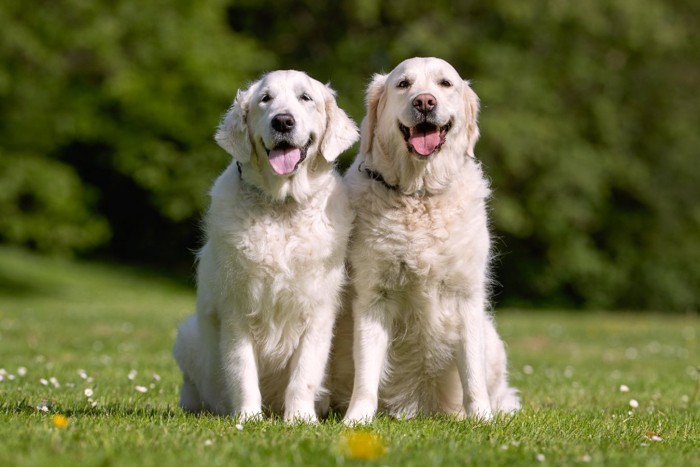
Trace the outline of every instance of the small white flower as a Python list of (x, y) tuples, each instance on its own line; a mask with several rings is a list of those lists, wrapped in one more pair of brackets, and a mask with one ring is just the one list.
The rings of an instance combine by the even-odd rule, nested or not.
[(44, 378), (42, 378), (39, 380), (41, 385), (47, 386), (49, 383), (49, 381)]
[(136, 387), (135, 385), (135, 390), (141, 393), (146, 393), (148, 390), (149, 389), (143, 386), (137, 385)]
[(244, 428), (245, 427), (241, 424), (239, 423), (235, 425), (235, 428), (240, 431), (242, 431)]
[(4, 381), (5, 377), (4, 375), (0, 374), (0, 382)]
[(51, 377), (49, 380), (49, 381), (55, 388), (59, 388), (60, 386), (60, 384), (56, 377)]
[(8, 374), (7, 376), (8, 380), (12, 381), (16, 378), (14, 374)]
[(93, 389), (89, 388), (86, 388), (84, 391), (84, 395), (89, 398), (93, 396), (94, 392)]
[(27, 368), (22, 366), (17, 369), (17, 374), (21, 377), (22, 377), (26, 376), (27, 372)]
[(7, 370), (6, 372), (5, 368), (0, 368), (0, 376), (4, 376), (7, 375)]
[(623, 384), (621, 384), (619, 388), (619, 391), (625, 393), (630, 391), (629, 387), (627, 385)]
[(633, 408), (638, 408), (639, 406), (639, 402), (635, 399), (631, 399), (629, 402), (630, 407)]
[(79, 369), (78, 372), (79, 375), (81, 379), (85, 380), (89, 377), (88, 376), (87, 372), (83, 369)]
[(36, 408), (41, 411), (44, 412), (49, 412), (49, 410), (50, 410), (47, 402), (45, 401), (43, 401), (39, 404), (38, 404)]
[(586, 453), (581, 457), (581, 461), (585, 463), (589, 463), (592, 461), (592, 457), (588, 454)]
[(211, 439), (207, 439), (204, 441), (204, 445), (206, 446), (210, 446), (213, 445), (213, 441)]
[(528, 375), (532, 375), (534, 372), (534, 368), (530, 365), (524, 365), (522, 370), (524, 374)]
[(97, 401), (96, 401), (92, 399), (88, 399), (88, 401), (91, 407), (93, 407), (93, 408), (97, 406), (98, 405)]
[(137, 370), (133, 369), (128, 373), (128, 379), (133, 381), (136, 377), (138, 373)]
[(545, 455), (541, 453), (537, 453), (539, 454), (536, 454), (535, 459), (539, 462), (544, 462), (545, 460)]
[(159, 374), (155, 373), (153, 373), (153, 378), (154, 380), (159, 382), (160, 380), (161, 382), (161, 376)]
[(662, 441), (662, 438), (659, 436), (657, 435), (653, 435), (649, 438), (651, 441), (660, 442)]

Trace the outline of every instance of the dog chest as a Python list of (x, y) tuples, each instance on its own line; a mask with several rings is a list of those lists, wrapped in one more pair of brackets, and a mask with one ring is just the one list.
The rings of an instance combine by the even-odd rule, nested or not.
[(375, 209), (358, 211), (357, 224), (353, 240), (352, 259), (354, 267), (376, 272), (374, 279), (390, 290), (400, 290), (417, 287), (431, 287), (449, 289), (462, 289), (472, 281), (483, 281), (489, 249), (489, 238), (483, 201), (468, 203), (451, 202), (444, 200), (404, 197), (393, 205), (375, 203)]

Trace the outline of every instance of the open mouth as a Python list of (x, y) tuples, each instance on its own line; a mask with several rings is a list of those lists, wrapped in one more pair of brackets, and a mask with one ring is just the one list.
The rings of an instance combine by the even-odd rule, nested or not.
[(306, 157), (313, 138), (312, 138), (302, 147), (296, 147), (285, 141), (278, 143), (274, 148), (270, 149), (265, 147), (270, 165), (275, 173), (282, 176), (293, 174)]
[(403, 135), (409, 150), (421, 158), (426, 158), (439, 151), (442, 145), (445, 141), (446, 135), (450, 129), (452, 124), (451, 122), (441, 127), (435, 125), (427, 122), (422, 122), (413, 127), (407, 127), (399, 122), (399, 128)]

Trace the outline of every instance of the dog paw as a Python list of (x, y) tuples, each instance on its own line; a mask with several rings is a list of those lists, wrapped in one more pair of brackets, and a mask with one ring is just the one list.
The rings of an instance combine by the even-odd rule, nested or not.
[(351, 406), (343, 419), (343, 423), (347, 426), (353, 426), (367, 424), (371, 423), (375, 414), (376, 410), (373, 406), (356, 404)]
[(284, 417), (284, 421), (289, 424), (300, 423), (314, 424), (318, 423), (317, 417), (314, 411), (286, 411)]
[(493, 413), (489, 404), (470, 403), (467, 408), (467, 414), (469, 417), (478, 419), (484, 421), (490, 421), (493, 417)]
[(237, 413), (236, 417), (239, 422), (244, 423), (244, 422), (259, 421), (263, 419), (264, 415), (260, 409), (244, 409)]

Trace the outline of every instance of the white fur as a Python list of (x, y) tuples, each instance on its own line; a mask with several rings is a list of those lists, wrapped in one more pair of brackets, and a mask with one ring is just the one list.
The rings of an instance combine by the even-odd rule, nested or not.
[[(325, 397), (323, 382), (340, 293), (344, 280), (344, 259), (353, 216), (342, 181), (333, 168), (332, 161), (359, 138), (356, 126), (336, 104), (333, 92), (326, 86), (298, 71), (277, 71), (265, 75), (246, 90), (240, 91), (217, 131), (216, 141), (235, 158), (215, 183), (210, 193), (211, 203), (205, 222), (206, 243), (199, 253), (196, 315), (189, 316), (180, 326), (173, 353), (184, 376), (180, 404), (186, 410), (206, 410), (248, 419), (266, 412), (283, 415), (288, 422), (297, 419), (312, 421), (317, 419), (315, 404)], [(312, 140), (307, 157), (290, 176), (277, 176), (269, 165), (265, 148), (272, 148), (281, 139), (298, 146)], [(291, 114), (296, 122), (293, 131), (284, 135), (276, 134), (271, 127), (272, 118), (281, 113)]]
[[(478, 134), (477, 119), (478, 97), (449, 64), (436, 58), (415, 58), (404, 61), (388, 75), (376, 75), (367, 90), (367, 114), (363, 122), (361, 150), (346, 176), (351, 204), (357, 213), (349, 253), (354, 292), (352, 310), (340, 318), (334, 349), (333, 378), (333, 403), (341, 409), (348, 404), (351, 384), (353, 393), (344, 419), (346, 423), (369, 422), (379, 409), (399, 418), (440, 413), (491, 418), (494, 412), (512, 412), (521, 406), (515, 389), (508, 387), (505, 349), (486, 308), (490, 240), (487, 226), (486, 203), (490, 190), (473, 153)], [(410, 152), (397, 123), (414, 127), (418, 117), (411, 104), (415, 95), (431, 93), (438, 103), (431, 117), (441, 126), (452, 123), (441, 149), (425, 159)], [(380, 174), (391, 188), (365, 174), (366, 167)], [(410, 86), (398, 86), (405, 79)]]

